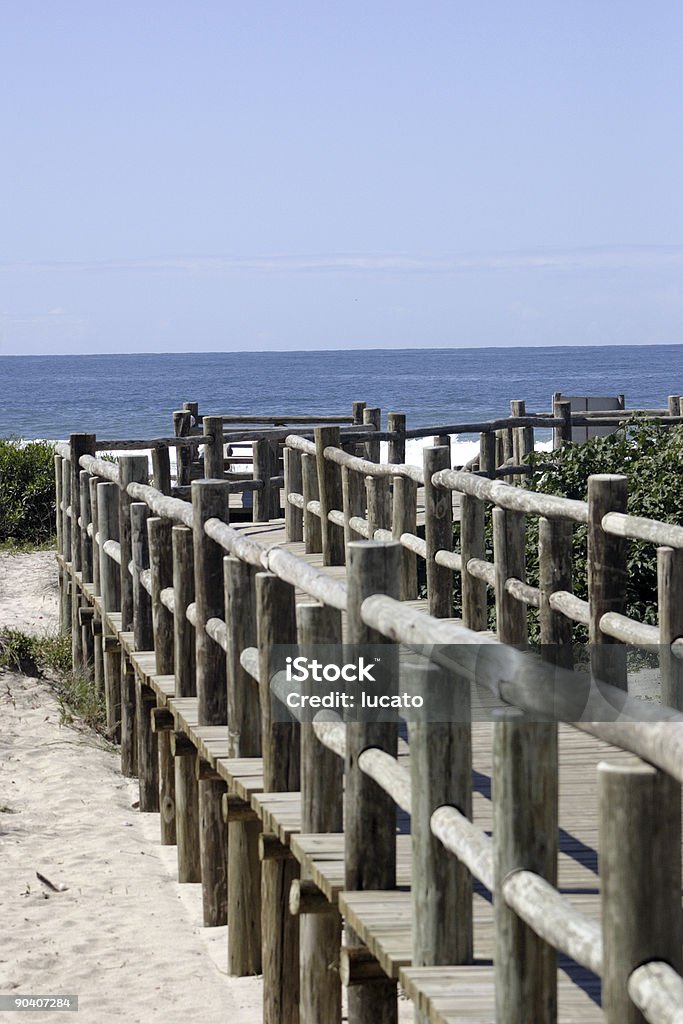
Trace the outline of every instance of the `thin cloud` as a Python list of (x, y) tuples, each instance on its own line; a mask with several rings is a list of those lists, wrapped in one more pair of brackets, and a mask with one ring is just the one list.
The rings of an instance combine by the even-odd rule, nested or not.
[[(436, 255), (389, 253), (268, 254), (251, 256), (209, 255), (188, 255), (134, 259), (5, 262), (0, 264), (0, 268), (7, 270), (72, 270), (98, 272), (131, 271), (161, 271), (197, 274), (216, 274), (240, 272), (287, 273), (390, 273), (455, 274), (473, 271), (547, 270), (573, 271), (626, 270), (666, 270), (683, 266), (683, 246), (617, 246), (585, 248), (559, 248)], [(56, 314), (64, 312), (58, 309), (50, 312)]]

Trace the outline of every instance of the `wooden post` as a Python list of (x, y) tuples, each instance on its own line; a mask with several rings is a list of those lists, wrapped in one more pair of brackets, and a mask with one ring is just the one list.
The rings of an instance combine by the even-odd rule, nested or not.
[[(80, 507), (81, 527), (80, 532), (81, 554), (81, 576), (83, 584), (92, 583), (93, 579), (93, 550), (94, 542), (88, 534), (88, 527), (92, 522), (92, 518), (89, 483), (90, 475), (86, 470), (80, 470)], [(82, 661), (84, 674), (89, 678), (93, 676), (94, 653), (94, 638), (89, 620), (81, 626)]]
[(496, 1024), (519, 1024), (522, 1020), (539, 1024), (555, 1024), (557, 1016), (556, 950), (536, 935), (505, 903), (502, 892), (503, 882), (509, 873), (518, 869), (527, 869), (536, 872), (554, 886), (557, 881), (558, 832), (558, 771), (557, 724), (511, 721), (498, 721), (494, 726), (493, 771), (493, 818), (494, 850), (495, 978)]
[[(62, 531), (63, 523), (62, 502), (63, 498), (62, 485), (62, 464), (63, 460), (61, 456), (55, 454), (54, 459), (55, 487), (56, 528), (57, 554), (63, 558), (64, 550)], [(58, 560), (59, 606), (59, 632), (63, 634), (67, 632), (67, 625), (64, 615), (64, 597), (67, 587), (67, 577), (61, 564)]]
[(480, 433), (480, 458), (479, 462), (481, 474), (486, 476), (491, 479), (495, 478), (496, 460), (496, 437), (494, 432), (490, 431)]
[[(186, 615), (187, 606), (194, 601), (194, 563), (192, 530), (184, 526), (172, 526), (174, 607), (174, 648), (175, 694), (180, 697), (196, 695), (194, 630)], [(175, 756), (176, 832), (179, 882), (201, 882), (198, 784), (195, 772), (196, 755), (194, 751)]]
[[(223, 551), (204, 531), (205, 521), (215, 517), (229, 522), (229, 482), (204, 480), (192, 482), (193, 530), (196, 618), (196, 670), (199, 725), (225, 725), (227, 720), (226, 664), (224, 652), (205, 630), (207, 619), (223, 616), (224, 610)], [(227, 847), (226, 825), (222, 818), (221, 803), (226, 784), (218, 780), (205, 780), (199, 782), (199, 799), (201, 830), (201, 864), (204, 918), (204, 926), (221, 926), (227, 921)]]
[[(174, 671), (174, 617), (161, 600), (161, 590), (173, 586), (172, 522), (154, 516), (147, 521), (149, 545), (152, 614), (156, 667), (157, 675), (172, 675)], [(176, 845), (175, 805), (175, 767), (170, 748), (170, 732), (162, 731), (157, 736), (160, 825), (162, 845)], [(145, 723), (146, 730), (152, 723)]]
[(658, 585), (658, 618), (660, 634), (660, 666), (662, 691), (661, 698), (663, 704), (683, 711), (683, 661), (675, 656), (671, 648), (673, 641), (683, 636), (683, 550), (660, 546), (657, 551)]
[(441, 469), (450, 468), (450, 454), (447, 447), (426, 447), (423, 452), (425, 517), (426, 562), (427, 588), (430, 614), (438, 618), (447, 618), (453, 615), (453, 571), (434, 562), (437, 550), (453, 551), (452, 491), (442, 488), (437, 488), (432, 482), (432, 476)]
[[(552, 449), (554, 450), (560, 447), (560, 441), (559, 428), (553, 426), (552, 431)], [(562, 396), (561, 392), (553, 392), (551, 399), (551, 411), (554, 418), (556, 414), (556, 406), (558, 401), (562, 400)]]
[(367, 503), (365, 479), (363, 475), (347, 466), (343, 466), (341, 470), (342, 476), (342, 500), (344, 516), (344, 532), (345, 552), (350, 542), (359, 538), (357, 534), (352, 528), (349, 521), (353, 517), (365, 517)]
[(71, 525), (68, 513), (71, 497), (71, 484), (70, 461), (64, 457), (61, 461), (62, 481), (62, 488), (61, 517), (62, 525), (61, 532), (64, 563), (64, 583), (61, 594), (60, 615), (64, 632), (69, 633), (72, 627), (71, 574)]
[[(416, 534), (417, 502), (417, 482), (407, 477), (393, 476), (392, 537), (398, 542), (403, 533)], [(401, 557), (401, 583), (400, 592), (401, 600), (416, 600), (418, 591), (417, 572), (417, 555), (406, 548), (402, 548)]]
[(272, 475), (272, 453), (270, 443), (266, 438), (253, 442), (253, 479), (262, 482), (263, 488), (253, 492), (253, 522), (268, 522), (272, 516), (273, 499), (272, 492), (273, 488), (270, 482)]
[(389, 441), (388, 456), (388, 462), (391, 464), (404, 464), (406, 456), (406, 415), (401, 413), (390, 412), (387, 417), (387, 427), (388, 431), (397, 433), (399, 436), (395, 439)]
[[(229, 757), (259, 757), (261, 753), (261, 717), (257, 684), (240, 664), (240, 652), (256, 645), (255, 569), (234, 557), (225, 557), (224, 562), (225, 614), (228, 636), (228, 649), (226, 657)], [(261, 828), (259, 820), (234, 820), (229, 823), (228, 834), (228, 973), (234, 977), (261, 974), (261, 867), (258, 852), (258, 839)]]
[[(411, 885), (413, 916), (412, 962), (414, 966), (432, 966), (470, 963), (473, 953), (472, 876), (467, 868), (443, 846), (431, 831), (431, 814), (442, 805), (454, 805), (469, 819), (472, 814), (472, 771), (471, 728), (469, 720), (470, 685), (468, 680), (454, 679), (425, 658), (409, 667), (409, 689), (425, 697), (425, 715), (409, 722), (411, 789), (412, 878)], [(418, 1011), (416, 1017), (417, 1024), (428, 1024), (428, 1017)], [(438, 706), (441, 721), (429, 719)]]
[(303, 510), (289, 502), (289, 493), (303, 494), (301, 451), (285, 447), (284, 452), (284, 466), (285, 484), (284, 489), (286, 537), (289, 542), (302, 542), (304, 535), (303, 521), (304, 522)]
[(679, 404), (680, 398), (676, 395), (668, 396), (668, 416), (679, 416)]
[(203, 435), (208, 439), (203, 449), (204, 457), (204, 475), (206, 479), (220, 480), (224, 479), (223, 419), (219, 416), (203, 416)]
[[(534, 449), (534, 430), (532, 425), (528, 427), (513, 428), (513, 449), (514, 461), (516, 465), (524, 464), (527, 457)], [(524, 400), (514, 400), (510, 403), (512, 417), (524, 417), (526, 413), (526, 405)], [(525, 476), (518, 476), (513, 478), (513, 483), (524, 486), (526, 482)]]
[(608, 612), (624, 613), (626, 606), (627, 558), (627, 539), (607, 534), (602, 528), (602, 519), (608, 511), (626, 512), (628, 484), (626, 476), (602, 474), (588, 477), (588, 560), (589, 640), (592, 672), (595, 678), (627, 690), (626, 647), (600, 630), (601, 616)]
[(488, 630), (487, 587), (486, 582), (471, 575), (467, 569), (467, 563), (471, 558), (485, 559), (485, 518), (486, 506), (484, 501), (474, 496), (462, 494), (460, 509), (460, 543), (462, 563), (461, 579), (462, 593), (462, 619), (465, 626), (476, 631)]
[(304, 505), (303, 515), (304, 519), (304, 539), (305, 553), (316, 553), (322, 551), (322, 535), (320, 518), (308, 509), (308, 502), (319, 500), (319, 495), (317, 471), (317, 461), (315, 456), (307, 453), (302, 453), (302, 482)]
[(185, 401), (183, 404), (183, 410), (189, 413), (190, 417), (190, 433), (193, 427), (198, 427), (200, 423), (199, 408), (197, 401)]
[(525, 647), (528, 639), (528, 627), (526, 606), (506, 591), (505, 586), (507, 579), (514, 578), (526, 583), (525, 556), (525, 513), (498, 508), (493, 508), (493, 532), (495, 573), (496, 629), (499, 640), (503, 643)]
[(150, 566), (150, 557), (147, 524), (149, 516), (149, 509), (145, 502), (133, 502), (130, 507), (131, 523), (131, 540), (133, 571), (134, 647), (135, 651), (148, 651), (154, 649), (154, 642), (152, 622), (152, 607), (150, 597), (141, 580), (141, 573)]
[(90, 476), (88, 482), (90, 502), (90, 516), (93, 527), (92, 549), (93, 555), (93, 592), (95, 596), (100, 596), (100, 567), (99, 546), (97, 542), (98, 518), (97, 487), (99, 481), (97, 477)]
[[(100, 572), (100, 548), (97, 540), (98, 528), (98, 477), (90, 477), (88, 482), (90, 498), (91, 514), (91, 519), (93, 526), (93, 593), (96, 597), (101, 595)], [(103, 653), (101, 621), (93, 619), (93, 644), (94, 678), (95, 692), (104, 698), (105, 688), (104, 660)], [(99, 626), (99, 630), (94, 629), (96, 621)]]
[[(259, 684), (262, 724), (264, 792), (297, 791), (300, 784), (300, 728), (298, 724), (272, 721), (270, 682), (273, 645), (296, 643), (296, 628), (294, 588), (271, 573), (257, 573), (256, 578), (256, 598), (259, 658)], [(298, 921), (288, 913), (288, 897), (291, 883), (298, 875), (298, 863), (292, 859), (265, 860), (261, 866), (262, 947), (264, 1024), (299, 1024), (299, 944)]]
[(155, 813), (160, 811), (159, 792), (158, 749), (158, 735), (151, 730), (151, 713), (156, 704), (156, 699), (152, 690), (136, 675), (135, 681), (137, 748), (137, 762), (139, 785), (139, 811)]
[(554, 400), (553, 416), (563, 420), (562, 426), (554, 428), (554, 432), (555, 442), (554, 447), (560, 447), (564, 444), (572, 441), (571, 402), (564, 400)]
[[(176, 476), (178, 486), (186, 486), (190, 484), (192, 453), (192, 449), (185, 445), (177, 446), (177, 465)], [(189, 411), (185, 410), (178, 410), (173, 412), (173, 416), (174, 432), (177, 437), (185, 437), (190, 435), (191, 429), (191, 415)]]
[(171, 675), (174, 671), (174, 617), (161, 600), (161, 590), (173, 587), (172, 523), (168, 520), (157, 517), (150, 517), (147, 522), (151, 588), (151, 603), (156, 670), (158, 675)]
[[(101, 597), (103, 635), (111, 635), (107, 617), (110, 612), (118, 610), (120, 599), (120, 576), (118, 566), (103, 549), (107, 540), (118, 540), (119, 524), (118, 506), (119, 496), (119, 488), (117, 484), (109, 482), (98, 483), (97, 492)], [(120, 654), (110, 651), (103, 654), (107, 727), (112, 737), (118, 733), (120, 718)]]
[(74, 673), (82, 673), (85, 669), (81, 629), (79, 619), (79, 611), (81, 607), (81, 587), (75, 573), (82, 572), (82, 543), (79, 519), (81, 508), (80, 492), (81, 470), (79, 459), (84, 454), (94, 455), (96, 439), (95, 434), (75, 433), (70, 435), (70, 494), (71, 516), (69, 526), (71, 539), (72, 583), (71, 609), (72, 645), (72, 659)]
[(681, 949), (683, 937), (681, 923), (681, 830), (680, 785), (668, 775), (635, 758), (628, 764), (599, 763), (598, 768), (600, 870), (603, 945), (602, 1006), (607, 1024), (644, 1024), (645, 1018), (631, 1001), (627, 987), (629, 976), (636, 967), (651, 960), (663, 960), (680, 974), (682, 968)]
[(496, 470), (500, 469), (505, 461), (505, 457), (503, 441), (503, 437), (504, 431), (498, 429), (495, 433), (495, 466)]
[[(394, 801), (358, 767), (358, 756), (368, 747), (377, 747), (397, 756), (398, 721), (370, 722), (356, 721), (347, 723), (345, 809), (345, 886), (351, 890), (393, 890), (396, 885), (396, 815)], [(399, 598), (401, 551), (399, 543), (351, 542), (348, 552), (348, 582), (347, 627), (349, 644), (386, 643), (385, 638), (365, 625), (359, 613), (363, 600), (374, 593)], [(387, 979), (355, 987), (348, 992), (349, 1024), (397, 1024), (396, 982)], [(360, 938), (347, 925), (346, 944), (353, 947), (360, 944)], [(372, 856), (368, 856), (368, 836), (372, 836)]]
[(352, 421), (353, 425), (362, 425), (364, 421), (363, 417), (364, 411), (366, 407), (366, 403), (362, 401), (354, 401), (352, 404)]
[(128, 485), (133, 482), (146, 484), (148, 480), (148, 459), (146, 455), (122, 456), (119, 461), (120, 481), (119, 510), (119, 538), (121, 549), (120, 573), (122, 630), (129, 631), (133, 629), (133, 582), (128, 568), (132, 557), (131, 544), (131, 527), (130, 508), (132, 501), (127, 492)]
[(195, 645), (194, 628), (187, 618), (186, 611), (188, 606), (194, 602), (195, 592), (193, 537), (192, 530), (184, 526), (178, 525), (172, 527), (173, 583), (175, 613), (173, 617), (175, 690), (176, 696), (196, 696), (195, 659)]
[(133, 779), (138, 776), (138, 743), (136, 721), (137, 707), (135, 671), (128, 657), (120, 656), (121, 671), (120, 680), (121, 693), (120, 734), (121, 746), (120, 750), (121, 758), (120, 766), (122, 775)]
[[(68, 514), (68, 510), (71, 502), (71, 471), (69, 459), (63, 458), (61, 462), (62, 474), (62, 536), (63, 550), (65, 561), (71, 562), (71, 550), (72, 546), (71, 541), (72, 534), (70, 518)], [(67, 620), (70, 628), (70, 603), (69, 606), (69, 616)]]
[[(141, 572), (149, 566), (149, 547), (147, 533), (148, 506), (141, 502), (133, 502), (130, 507), (131, 523), (131, 542), (133, 569), (134, 647), (136, 651), (153, 650), (152, 618), (150, 598), (140, 579)], [(135, 675), (128, 659), (123, 659), (121, 685), (122, 689), (121, 706), (121, 766), (123, 774), (132, 777), (137, 776), (137, 751), (136, 694)]]
[[(338, 1024), (341, 1020), (341, 985), (336, 965), (341, 944), (341, 918), (336, 908), (325, 914), (302, 915), (299, 920), (300, 948), (300, 1024)], [(317, 740), (311, 722), (301, 724), (301, 778), (302, 834), (343, 832), (343, 761)], [(299, 647), (303, 655), (313, 656), (311, 649), (320, 644), (337, 646), (341, 653), (341, 613), (332, 607), (315, 604), (300, 604), (297, 608)], [(313, 692), (310, 683), (305, 692)]]
[[(373, 427), (378, 432), (381, 428), (381, 410), (378, 408), (365, 408), (363, 411), (363, 423)], [(370, 440), (365, 443), (365, 458), (370, 462), (380, 463), (380, 442), (377, 440)]]
[(170, 457), (169, 448), (167, 444), (156, 445), (152, 450), (152, 460), (153, 482), (154, 486), (165, 495), (171, 495), (171, 480)]
[(340, 466), (323, 457), (325, 447), (340, 447), (340, 432), (337, 426), (314, 427), (320, 508), (321, 514), (320, 518), (323, 560), (324, 565), (344, 565), (344, 529), (331, 522), (328, 517), (330, 510), (342, 510), (343, 500)]
[[(271, 468), (270, 474), (271, 478), (280, 477), (284, 476), (284, 470), (281, 445), (278, 441), (271, 441), (270, 446)], [(271, 483), (270, 491), (271, 499), (271, 504), (270, 519), (278, 519), (283, 517), (280, 498), (280, 485)]]
[[(503, 463), (510, 463), (513, 461), (514, 451), (514, 441), (512, 428), (507, 427), (502, 431), (503, 453)], [(514, 481), (514, 478), (509, 476), (505, 476), (505, 482), (511, 485)]]
[(376, 530), (381, 529), (387, 530), (391, 529), (391, 521), (392, 515), (391, 504), (390, 477), (371, 477), (366, 478), (368, 509), (368, 527), (369, 539), (373, 539)]
[(573, 527), (571, 521), (550, 519), (539, 517), (539, 575), (540, 603), (539, 616), (541, 651), (543, 659), (565, 668), (573, 668), (572, 640), (573, 624), (567, 617), (551, 608), (550, 597), (555, 591), (572, 591), (572, 549)]

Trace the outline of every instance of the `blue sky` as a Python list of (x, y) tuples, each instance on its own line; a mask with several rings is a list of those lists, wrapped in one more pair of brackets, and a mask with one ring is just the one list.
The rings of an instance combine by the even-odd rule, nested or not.
[(0, 11), (0, 63), (3, 158), (0, 164), (0, 354), (501, 345), (678, 343), (683, 341), (683, 161), (680, 40), (683, 36), (683, 6), (676, 0), (452, 2), (232, 2), (7, 0)]

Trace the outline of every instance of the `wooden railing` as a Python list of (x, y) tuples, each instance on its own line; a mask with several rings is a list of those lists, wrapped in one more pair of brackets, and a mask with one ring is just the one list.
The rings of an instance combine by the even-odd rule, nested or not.
[[(117, 464), (96, 459), (92, 435), (76, 435), (56, 450), (64, 627), (73, 627), (75, 669), (94, 671), (95, 685), (105, 693), (109, 728), (120, 736), (122, 770), (140, 778), (140, 810), (161, 810), (162, 841), (178, 846), (179, 880), (202, 880), (205, 924), (229, 923), (229, 971), (234, 974), (264, 973), (264, 1018), (268, 1023), (340, 1021), (340, 976), (348, 986), (351, 1024), (395, 1021), (396, 988), (348, 924), (342, 949), (340, 912), (351, 906), (353, 890), (396, 888), (395, 806), (411, 813), (413, 965), (465, 964), (472, 958), (472, 877), (494, 895), (496, 1021), (551, 1023), (556, 1017), (556, 949), (603, 978), (603, 1011), (609, 1024), (645, 1019), (655, 1024), (676, 1021), (682, 992), (680, 784), (683, 780), (683, 717), (680, 696), (683, 529), (626, 515), (624, 477), (592, 478), (587, 503), (538, 494), (451, 468), (447, 447), (426, 448), (423, 466), (385, 465), (344, 450), (338, 424), (315, 427), (313, 440), (285, 435), (285, 539), (297, 550), (322, 551), (324, 565), (346, 564), (346, 580), (334, 578), (276, 540), (230, 525), (228, 480), (194, 480), (189, 504), (149, 485), (146, 456), (122, 456)], [(409, 768), (396, 721), (373, 723), (329, 721), (283, 723), (272, 720), (272, 649), (279, 644), (340, 644), (343, 613), (346, 642), (407, 647), (425, 656), (411, 671), (412, 685), (446, 690), (455, 710), (451, 721), (411, 723)], [(602, 921), (588, 918), (557, 890), (557, 722), (536, 720), (550, 714), (638, 756), (630, 766), (598, 766)], [(301, 792), (301, 833), (344, 833), (345, 892), (332, 904), (299, 870), (274, 811), (273, 820), (225, 787), (245, 765), (262, 774), (263, 793)], [(471, 727), (463, 714), (472, 678), (490, 691), (496, 704), (527, 717), (500, 716), (494, 727), (493, 839), (472, 824)], [(626, 538), (659, 544), (659, 625), (648, 628), (623, 616)], [(614, 656), (624, 641), (661, 648), (664, 705), (640, 702), (626, 693), (625, 661)], [(568, 629), (574, 620), (589, 624), (594, 682), (579, 700), (576, 689), (587, 682), (567, 665)], [(588, 527), (588, 602), (572, 595), (570, 531), (576, 521)], [(525, 582), (524, 517), (539, 517), (541, 575), (537, 588)], [(539, 608), (543, 660), (525, 651), (528, 607)], [(416, 598), (416, 558), (425, 559), (429, 613), (405, 603)], [(485, 505), (494, 506), (494, 561), (484, 557)], [(463, 622), (451, 622), (454, 571), (462, 574)], [(495, 591), (497, 637), (488, 632), (483, 591)], [(460, 550), (453, 551), (453, 492), (460, 494)], [(418, 488), (424, 508), (424, 538), (418, 532)], [(296, 605), (296, 589), (311, 600)]]

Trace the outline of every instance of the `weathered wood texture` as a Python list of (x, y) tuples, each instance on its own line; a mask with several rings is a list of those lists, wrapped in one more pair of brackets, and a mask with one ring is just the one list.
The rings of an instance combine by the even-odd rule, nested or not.
[(609, 512), (626, 512), (628, 482), (624, 475), (591, 475), (588, 484), (588, 585), (590, 621), (589, 632), (591, 667), (595, 678), (621, 688), (627, 689), (626, 648), (601, 630), (600, 621), (603, 615), (610, 612), (624, 614), (626, 606), (627, 549), (626, 540), (604, 532), (602, 525), (603, 516)]
[(555, 886), (557, 881), (558, 827), (557, 762), (557, 726), (553, 724), (529, 723), (511, 720), (498, 722), (494, 727), (493, 775), (493, 813), (495, 880), (494, 902), (496, 934), (495, 970), (496, 974), (496, 1024), (517, 1024), (521, 1021), (533, 1021), (537, 1024), (555, 1024), (557, 1010), (556, 993), (556, 957), (554, 949), (536, 935), (506, 904), (502, 895), (502, 886), (509, 873), (520, 868), (532, 870)]
[(678, 783), (652, 766), (634, 759), (632, 765), (614, 765), (604, 761), (597, 767), (600, 817), (600, 869), (602, 896), (602, 923), (604, 954), (603, 979), (603, 1007), (607, 1024), (641, 1024), (645, 1019), (628, 996), (628, 979), (634, 969), (649, 960), (664, 960), (680, 974), (683, 968), (681, 952), (683, 938), (681, 908), (681, 787)]
[(453, 544), (452, 492), (436, 486), (432, 482), (432, 477), (437, 471), (450, 467), (450, 453), (447, 447), (431, 447), (423, 450), (426, 556), (427, 588), (430, 614), (438, 618), (445, 618), (453, 615), (453, 571), (435, 562), (436, 552), (440, 550), (452, 551)]
[[(351, 890), (394, 889), (396, 884), (395, 808), (392, 800), (358, 767), (358, 759), (364, 748), (377, 747), (396, 757), (398, 736), (398, 721), (381, 722), (352, 721), (347, 724), (345, 811), (345, 885)], [(386, 594), (398, 598), (400, 591), (401, 548), (398, 543), (352, 542), (348, 548), (348, 597), (347, 618), (348, 640), (351, 644), (384, 643), (384, 638), (366, 626), (359, 612), (364, 599), (371, 594)], [(396, 984), (388, 980), (355, 987), (349, 994), (349, 1024), (395, 1024), (397, 1017)], [(347, 945), (357, 945), (359, 941), (350, 927), (346, 939)], [(373, 849), (373, 858), (366, 856), (369, 841)]]
[[(224, 610), (223, 551), (204, 531), (206, 520), (217, 517), (227, 521), (229, 516), (228, 482), (207, 480), (192, 482), (193, 534), (196, 622), (195, 635), (196, 681), (198, 701), (198, 720), (200, 725), (223, 725), (227, 723), (226, 665), (224, 652), (207, 633), (205, 627), (209, 619), (223, 616)], [(221, 802), (226, 786), (217, 780), (199, 782), (199, 801), (201, 864), (204, 922), (206, 926), (220, 926), (227, 922), (227, 846), (226, 827), (222, 817)]]
[[(294, 723), (273, 721), (271, 705), (270, 681), (272, 668), (272, 650), (275, 645), (296, 642), (296, 626), (293, 588), (270, 573), (257, 573), (256, 578), (256, 605), (257, 611), (263, 754), (263, 785), (266, 792), (298, 790), (300, 783), (300, 727)], [(288, 913), (288, 897), (291, 883), (298, 874), (298, 864), (291, 859), (263, 861), (262, 866), (261, 897), (262, 917), (262, 965), (264, 980), (264, 1024), (297, 1024), (299, 1017), (299, 922)]]
[[(335, 1024), (341, 1021), (341, 985), (336, 967), (341, 943), (341, 919), (337, 909), (325, 914), (305, 914), (300, 919), (300, 1024), (317, 1024), (320, 1020)], [(339, 757), (318, 742), (310, 721), (301, 724), (301, 829), (303, 833), (343, 832), (343, 763)], [(339, 610), (316, 604), (300, 604), (297, 608), (297, 624), (300, 649), (303, 655), (313, 658), (316, 645), (325, 645), (325, 659), (334, 664), (341, 658), (341, 615)], [(304, 684), (303, 693), (313, 693), (313, 684)]]
[[(253, 567), (233, 557), (226, 557), (224, 561), (225, 617), (228, 635), (227, 661), (228, 755), (233, 758), (261, 756), (260, 706), (257, 686), (242, 666), (239, 653), (257, 643), (256, 622), (255, 574)], [(261, 970), (261, 870), (258, 851), (259, 822), (252, 820), (230, 821), (228, 832), (228, 972), (238, 976), (259, 974)]]

